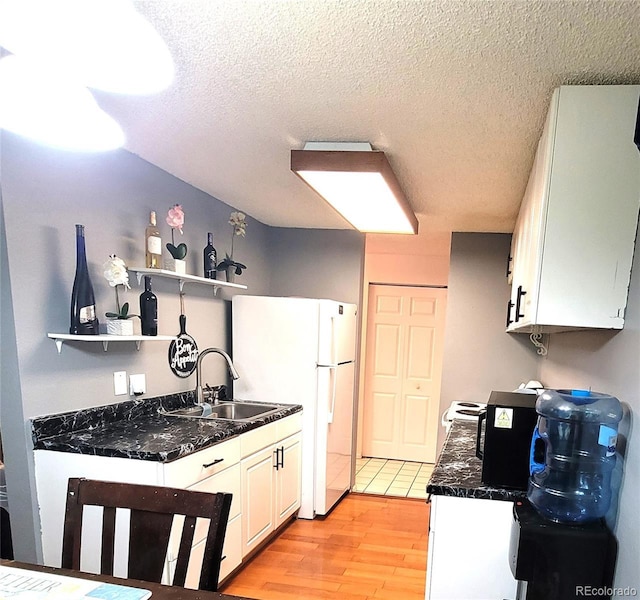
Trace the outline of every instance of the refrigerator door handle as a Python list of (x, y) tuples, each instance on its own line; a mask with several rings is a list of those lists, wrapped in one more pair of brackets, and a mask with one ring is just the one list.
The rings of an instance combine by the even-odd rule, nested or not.
[(333, 379), (332, 385), (331, 400), (331, 404), (330, 409), (328, 415), (327, 421), (329, 424), (333, 423), (335, 406), (337, 391), (337, 366), (333, 366), (335, 367), (331, 367), (332, 371)]
[(336, 326), (336, 320), (335, 315), (331, 315), (331, 360), (332, 364), (337, 364), (337, 350), (336, 329), (335, 324)]
[(330, 376), (332, 376), (331, 393), (329, 408), (327, 416), (327, 423), (333, 423), (334, 413), (337, 391), (337, 372), (338, 364), (318, 364), (317, 367), (320, 368), (325, 368), (329, 369)]

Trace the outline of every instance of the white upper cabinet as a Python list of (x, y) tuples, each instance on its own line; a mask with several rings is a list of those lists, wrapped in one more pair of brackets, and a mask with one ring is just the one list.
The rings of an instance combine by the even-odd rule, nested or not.
[(508, 308), (507, 331), (537, 333), (566, 331), (589, 328), (619, 329), (623, 327), (640, 205), (640, 153), (634, 143), (640, 93), (640, 86), (563, 86), (555, 90), (517, 221), (512, 244), (511, 277), (512, 292)]

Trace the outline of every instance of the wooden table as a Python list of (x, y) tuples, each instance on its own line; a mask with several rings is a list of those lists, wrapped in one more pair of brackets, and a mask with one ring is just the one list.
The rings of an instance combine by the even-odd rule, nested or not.
[(173, 586), (163, 585), (139, 580), (119, 578), (106, 575), (99, 575), (65, 569), (6, 560), (0, 560), (0, 565), (10, 567), (42, 572), (95, 581), (100, 581), (150, 590), (152, 594), (150, 600), (251, 600), (247, 598), (212, 592), (195, 590)]

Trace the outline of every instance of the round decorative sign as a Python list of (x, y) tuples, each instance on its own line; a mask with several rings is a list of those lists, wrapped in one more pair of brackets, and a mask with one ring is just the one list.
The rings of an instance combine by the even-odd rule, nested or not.
[(178, 377), (185, 378), (191, 375), (195, 369), (198, 357), (198, 350), (196, 342), (190, 335), (186, 333), (186, 316), (182, 313), (179, 318), (180, 322), (180, 332), (175, 340), (170, 343), (168, 354), (169, 365), (173, 373)]

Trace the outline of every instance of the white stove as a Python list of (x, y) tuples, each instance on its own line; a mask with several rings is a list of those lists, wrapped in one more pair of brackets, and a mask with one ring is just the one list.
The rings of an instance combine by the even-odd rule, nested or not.
[(486, 403), (465, 402), (459, 401), (453, 401), (447, 410), (443, 413), (441, 422), (443, 427), (448, 431), (452, 423), (453, 419), (472, 421), (477, 421), (481, 411), (486, 408)]

